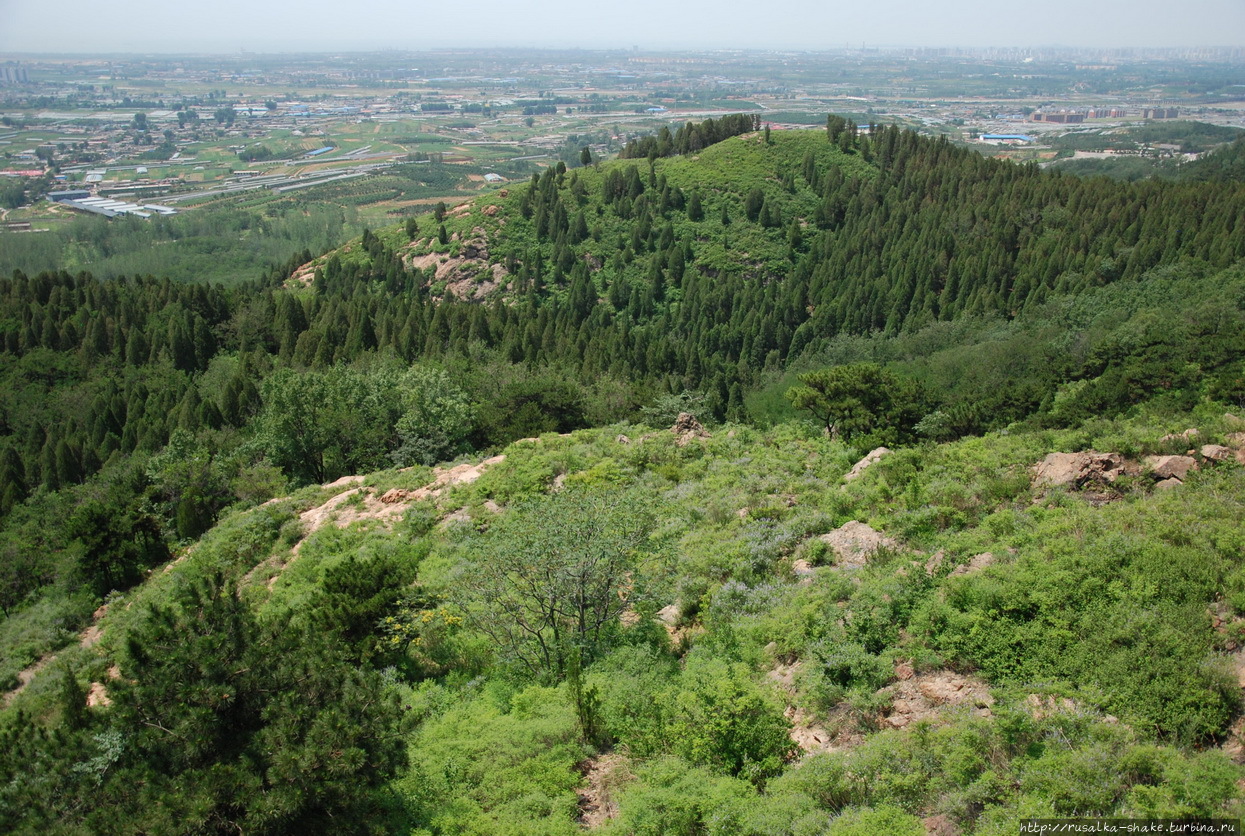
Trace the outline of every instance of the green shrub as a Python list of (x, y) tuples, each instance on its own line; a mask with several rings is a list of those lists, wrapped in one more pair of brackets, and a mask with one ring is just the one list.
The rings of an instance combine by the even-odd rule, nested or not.
[(876, 808), (852, 808), (835, 818), (826, 831), (826, 836), (878, 836), (883, 833), (892, 836), (923, 836), (925, 829), (920, 819), (893, 806), (884, 805)]
[(674, 752), (693, 763), (708, 766), (729, 775), (746, 778), (758, 784), (779, 773), (794, 751), (794, 745), (788, 736), (790, 726), (776, 702), (756, 684), (745, 666), (716, 659), (697, 658), (689, 662), (673, 701), (669, 732)]

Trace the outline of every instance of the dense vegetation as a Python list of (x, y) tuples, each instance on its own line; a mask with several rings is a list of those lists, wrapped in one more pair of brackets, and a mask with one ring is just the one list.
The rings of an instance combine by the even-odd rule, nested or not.
[[(379, 174), (283, 191), (259, 188), (240, 193), (205, 193), (194, 206), (173, 216), (157, 216), (147, 220), (130, 217), (108, 218), (78, 215), (53, 224), (45, 233), (5, 235), (0, 250), (0, 274), (9, 276), (17, 269), (33, 276), (43, 271), (91, 272), (98, 280), (141, 275), (185, 281), (231, 284), (255, 280), (298, 251), (321, 253), (358, 236), (371, 218), (398, 220), (412, 212), (426, 211), (416, 202), (476, 190), (468, 178), (480, 168), (444, 162), (421, 152), (408, 155), (415, 161), (390, 166)], [(22, 178), (3, 178), (0, 207), (7, 197), (27, 203), (56, 185), (37, 188)], [(508, 177), (522, 179), (532, 170), (533, 163), (499, 161), (490, 168)]]
[[(1099, 175), (1131, 181), (1153, 178), (1204, 181), (1241, 181), (1245, 174), (1241, 162), (1245, 141), (1240, 130), (1194, 122), (1181, 121), (1167, 124), (1153, 124), (1130, 129), (1121, 136), (1119, 132), (1105, 133), (1092, 132), (1068, 134), (1051, 143), (1064, 154), (1077, 150), (1118, 149), (1121, 153), (1107, 157), (1087, 158), (1059, 161), (1060, 171), (1086, 177)], [(1188, 163), (1172, 152), (1172, 146), (1181, 153), (1200, 153), (1200, 157)], [(1207, 150), (1230, 143), (1230, 147), (1220, 147), (1214, 154), (1205, 154)], [(1170, 146), (1166, 148), (1151, 148), (1150, 143)]]
[(18, 270), (31, 275), (62, 270), (74, 274), (87, 270), (100, 279), (153, 275), (185, 282), (235, 283), (240, 279), (256, 280), (265, 270), (301, 251), (321, 252), (358, 234), (363, 226), (352, 209), (292, 200), (263, 208), (237, 204), (199, 209), (172, 216), (157, 216), (149, 220), (127, 217), (108, 219), (96, 216), (79, 216), (50, 231), (38, 234), (6, 234), (0, 258), (0, 270), (7, 276)]
[[(1239, 813), (1238, 768), (1217, 751), (1241, 709), (1228, 657), (1245, 615), (1240, 468), (1209, 461), (1179, 489), (1161, 493), (1137, 475), (1089, 495), (1031, 486), (1029, 468), (1052, 450), (1110, 449), (1128, 457), (1184, 451), (1186, 426), (1219, 443), (1245, 428), (1223, 412), (1245, 406), (1245, 187), (1225, 176), (1187, 182), (1085, 180), (998, 161), (887, 126), (868, 131), (832, 116), (823, 131), (749, 133), (749, 116), (638, 142), (623, 161), (554, 168), (460, 210), (437, 210), (315, 258), (303, 252), (258, 280), (226, 285), (46, 272), (0, 280), (0, 428), (0, 685), (47, 652), (70, 645), (0, 716), (0, 822), (13, 831), (264, 832), (574, 833), (581, 775), (618, 808), (605, 833), (905, 833), (937, 813), (970, 833), (1013, 833), (1016, 818), (1086, 811), (1166, 817)], [(899, 724), (903, 686), (944, 676), (980, 696), (946, 713)], [(846, 565), (819, 537), (857, 519), (895, 538), (859, 564)], [(412, 498), (440, 461), (501, 451), (471, 482)], [(683, 411), (711, 424), (712, 438), (655, 432)], [(859, 456), (881, 443), (900, 448), (851, 482), (842, 478)], [(789, 734), (791, 721), (825, 738), (803, 758)], [(101, 603), (102, 644), (74, 643)], [(394, 515), (376, 511), (389, 488), (400, 489)], [(348, 527), (321, 524), (326, 500)], [(326, 483), (374, 471), (363, 486)], [(989, 568), (953, 571), (988, 552)]]

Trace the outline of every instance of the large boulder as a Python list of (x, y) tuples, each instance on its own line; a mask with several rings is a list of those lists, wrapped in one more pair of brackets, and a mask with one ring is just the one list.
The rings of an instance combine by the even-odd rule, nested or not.
[(1193, 457), (1180, 455), (1182, 456), (1149, 456), (1145, 457), (1145, 463), (1152, 476), (1157, 480), (1177, 479), (1182, 482), (1186, 480), (1188, 473), (1192, 470), (1197, 469), (1197, 462)]
[(830, 547), (836, 556), (835, 565), (840, 568), (858, 568), (864, 566), (877, 551), (884, 548), (893, 549), (898, 548), (898, 542), (873, 529), (866, 524), (853, 520), (833, 531), (823, 535), (819, 539)]
[(1106, 484), (1114, 483), (1121, 476), (1135, 474), (1136, 468), (1118, 454), (1097, 452), (1092, 450), (1069, 453), (1055, 452), (1048, 455), (1035, 466), (1032, 483), (1036, 487), (1082, 487), (1089, 483)]
[(1232, 449), (1225, 446), (1213, 444), (1206, 444), (1201, 447), (1200, 453), (1203, 458), (1214, 461), (1223, 461), (1231, 459), (1233, 455)]

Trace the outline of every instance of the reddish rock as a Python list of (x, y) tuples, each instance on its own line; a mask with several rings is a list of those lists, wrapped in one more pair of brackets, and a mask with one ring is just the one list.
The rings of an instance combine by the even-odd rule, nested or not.
[(1096, 452), (1091, 450), (1072, 453), (1053, 452), (1035, 466), (1033, 481), (1035, 487), (1051, 486), (1082, 487), (1090, 483), (1109, 484), (1114, 482), (1121, 476), (1134, 474), (1136, 467), (1117, 454)]
[(1201, 447), (1200, 452), (1203, 458), (1215, 461), (1223, 461), (1233, 457), (1233, 452), (1230, 448), (1220, 445), (1208, 444)]
[(1146, 456), (1145, 463), (1153, 477), (1159, 480), (1174, 479), (1184, 481), (1191, 470), (1197, 469), (1197, 461), (1189, 456)]

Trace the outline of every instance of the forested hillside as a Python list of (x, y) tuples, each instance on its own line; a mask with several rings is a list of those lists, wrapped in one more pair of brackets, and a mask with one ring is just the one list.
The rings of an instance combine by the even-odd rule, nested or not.
[[(756, 131), (751, 116), (712, 120), (629, 145), (620, 160), (549, 168), (526, 183), (380, 231), (325, 254), (300, 253), (260, 281), (218, 285), (49, 273), (0, 279), (0, 686), (13, 693), (0, 717), (0, 823), (16, 832), (251, 832), (558, 833), (590, 825), (612, 833), (922, 833), (921, 818), (967, 833), (1013, 833), (1017, 818), (1087, 811), (1140, 816), (1237, 815), (1242, 600), (1241, 481), (1245, 394), (1245, 186), (1231, 175), (1239, 146), (1209, 155), (1187, 181), (1124, 183), (1041, 172), (886, 126), (866, 130), (831, 115), (824, 131)], [(1036, 466), (1052, 453), (1077, 453), (1083, 469), (1064, 479)], [(893, 449), (855, 477), (851, 466), (880, 444)]]

